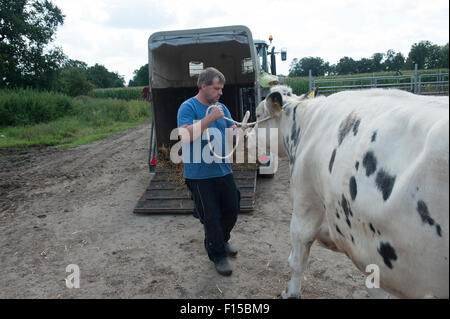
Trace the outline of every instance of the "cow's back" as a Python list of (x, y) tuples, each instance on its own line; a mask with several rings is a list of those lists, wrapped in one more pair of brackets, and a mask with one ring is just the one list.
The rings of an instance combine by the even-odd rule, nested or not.
[[(449, 270), (448, 266), (449, 242), (449, 229), (448, 225), (449, 209), (448, 191), (449, 175), (449, 115), (448, 98), (419, 96), (395, 90), (367, 90), (358, 92), (343, 92), (327, 98), (309, 101), (305, 113), (310, 115), (310, 120), (304, 128), (297, 155), (304, 161), (305, 168), (316, 174), (310, 180), (319, 198), (323, 198), (330, 232), (337, 246), (346, 253), (363, 272), (368, 264), (377, 264), (380, 268), (381, 282), (385, 289), (398, 295), (410, 297), (422, 297), (429, 295), (448, 297)], [(317, 169), (320, 173), (317, 179)]]

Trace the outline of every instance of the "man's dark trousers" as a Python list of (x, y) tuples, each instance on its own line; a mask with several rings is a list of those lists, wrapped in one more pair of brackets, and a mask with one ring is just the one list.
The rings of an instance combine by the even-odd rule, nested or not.
[(236, 222), (238, 214), (240, 210), (240, 193), (235, 183), (233, 173), (222, 177), (196, 180), (194, 179), (186, 179), (186, 183), (192, 195), (198, 217), (204, 226), (205, 236), (204, 245), (210, 259), (215, 262), (226, 256), (224, 245), (230, 238), (230, 233)]

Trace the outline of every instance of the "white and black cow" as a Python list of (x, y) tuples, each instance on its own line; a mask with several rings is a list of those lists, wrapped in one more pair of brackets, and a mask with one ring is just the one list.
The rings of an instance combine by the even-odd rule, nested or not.
[(449, 97), (424, 97), (401, 91), (377, 89), (341, 92), (327, 97), (307, 98), (289, 97), (284, 90), (273, 90), (257, 108), (257, 114), (261, 117), (272, 115), (272, 119), (260, 124), (260, 128), (278, 128), (278, 155), (288, 155), (290, 161), (291, 183), (291, 194), (293, 201), (293, 213), (290, 226), (292, 247), (289, 263), (293, 271), (287, 292), (282, 297), (300, 297), (302, 274), (306, 267), (311, 245), (317, 239), (329, 248), (345, 253), (361, 271), (366, 272), (366, 266), (374, 264), (380, 268), (380, 287), (392, 295), (408, 298), (449, 298)]

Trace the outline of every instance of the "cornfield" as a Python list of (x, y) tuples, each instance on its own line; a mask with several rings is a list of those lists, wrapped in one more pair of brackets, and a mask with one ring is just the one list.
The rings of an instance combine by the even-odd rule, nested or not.
[(143, 87), (128, 87), (126, 88), (119, 88), (99, 89), (95, 89), (89, 92), (88, 96), (95, 98), (101, 98), (106, 99), (106, 98), (126, 100), (138, 100), (142, 99), (142, 91)]

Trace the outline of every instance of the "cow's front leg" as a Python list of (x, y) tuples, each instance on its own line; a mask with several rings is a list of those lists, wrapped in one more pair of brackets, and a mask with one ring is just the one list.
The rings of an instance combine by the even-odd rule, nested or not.
[(301, 280), (303, 273), (306, 268), (311, 246), (316, 236), (321, 224), (324, 215), (319, 210), (315, 211), (312, 209), (305, 209), (298, 211), (294, 211), (291, 221), (290, 228), (291, 241), (292, 249), (288, 260), (293, 272), (292, 273), (287, 292), (282, 293), (282, 298), (300, 298)]

